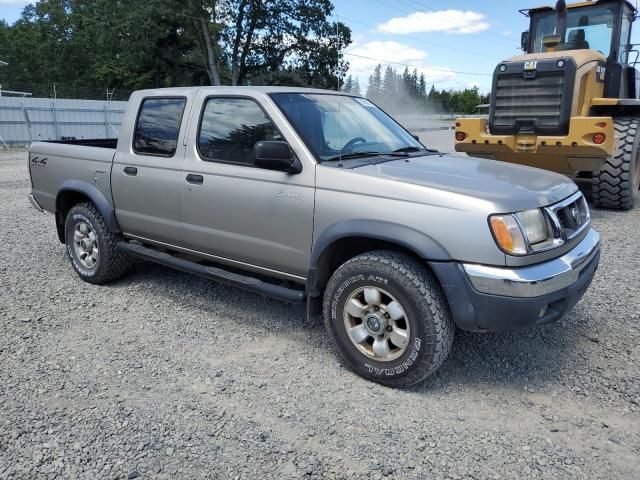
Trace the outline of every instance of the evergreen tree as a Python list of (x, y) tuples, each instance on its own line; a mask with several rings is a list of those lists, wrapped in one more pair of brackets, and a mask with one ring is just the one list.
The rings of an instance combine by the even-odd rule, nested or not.
[(418, 74), (417, 69), (414, 68), (414, 70), (410, 76), (410, 96), (411, 96), (417, 99), (419, 98), (418, 83)]
[(382, 95), (387, 99), (393, 98), (397, 92), (397, 86), (396, 73), (391, 66), (387, 66), (384, 75), (382, 86)]
[(382, 75), (381, 73), (382, 67), (379, 63), (375, 68), (373, 73), (369, 78), (369, 82), (367, 90), (367, 97), (373, 102), (377, 102), (381, 99), (382, 93)]
[(353, 93), (354, 85), (354, 83), (352, 75), (349, 75), (343, 87), (343, 91), (346, 93)]
[(355, 95), (361, 95), (361, 89), (358, 78), (356, 77), (353, 87), (352, 93)]

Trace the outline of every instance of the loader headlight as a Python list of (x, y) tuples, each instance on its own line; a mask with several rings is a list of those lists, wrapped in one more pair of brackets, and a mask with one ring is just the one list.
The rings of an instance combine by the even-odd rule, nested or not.
[(489, 218), (490, 226), (496, 242), (501, 249), (507, 254), (520, 256), (535, 252), (540, 245), (546, 245), (549, 241), (553, 240), (553, 235), (550, 231), (546, 217), (541, 209), (533, 209), (514, 214), (500, 215), (494, 215)]

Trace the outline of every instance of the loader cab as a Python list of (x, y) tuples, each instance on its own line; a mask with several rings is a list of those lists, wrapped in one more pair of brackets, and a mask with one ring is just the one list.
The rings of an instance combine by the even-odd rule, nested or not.
[[(640, 75), (635, 67), (638, 62), (639, 53), (631, 43), (632, 25), (636, 17), (636, 10), (629, 2), (621, 0), (602, 0), (595, 2), (583, 2), (566, 6), (566, 28), (559, 32), (559, 17), (562, 13), (551, 7), (543, 7), (521, 12), (530, 18), (530, 28), (528, 33), (523, 34), (522, 48), (526, 53), (537, 54), (552, 51), (593, 50), (598, 51), (606, 57), (605, 98), (640, 98)], [(557, 44), (550, 48), (547, 39), (558, 34)]]

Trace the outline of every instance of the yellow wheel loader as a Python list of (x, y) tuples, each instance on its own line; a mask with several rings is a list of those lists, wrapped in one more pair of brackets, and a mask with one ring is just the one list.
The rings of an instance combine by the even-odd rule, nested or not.
[(635, 68), (640, 53), (630, 41), (632, 25), (637, 16), (633, 4), (623, 0), (605, 0), (568, 4), (560, 0), (555, 7), (544, 7), (521, 11), (530, 19), (530, 29), (522, 34), (522, 48), (525, 53), (500, 63), (495, 70), (488, 118), (466, 118), (456, 120), (456, 151), (470, 155), (542, 168), (566, 174), (577, 180), (586, 179), (591, 182), (593, 203), (599, 207), (627, 210), (640, 203), (640, 163), (639, 156), (640, 130), (640, 74)]

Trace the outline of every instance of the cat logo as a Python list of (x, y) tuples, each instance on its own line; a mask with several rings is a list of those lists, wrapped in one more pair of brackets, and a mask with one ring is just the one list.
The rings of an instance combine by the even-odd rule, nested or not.
[(524, 64), (524, 70), (527, 71), (533, 71), (537, 69), (537, 61), (526, 61)]

